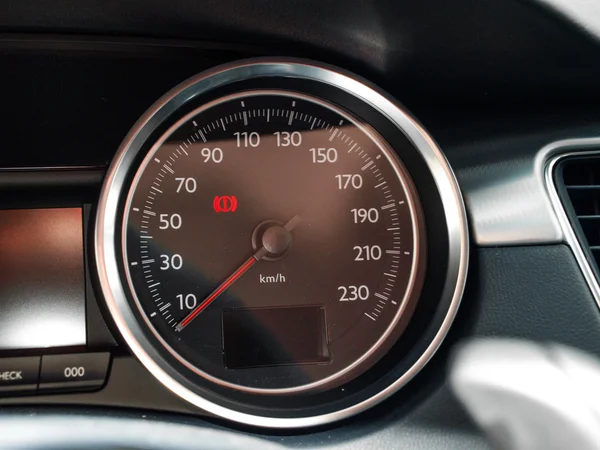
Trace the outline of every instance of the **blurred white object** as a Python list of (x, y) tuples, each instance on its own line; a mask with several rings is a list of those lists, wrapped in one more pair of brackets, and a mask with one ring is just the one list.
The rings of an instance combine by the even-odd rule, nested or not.
[(561, 345), (549, 345), (513, 340), (480, 339), (461, 346), (452, 362), (450, 381), (452, 389), (476, 422), (484, 431), (495, 448), (506, 450), (600, 450), (600, 364), (596, 359), (581, 352)]

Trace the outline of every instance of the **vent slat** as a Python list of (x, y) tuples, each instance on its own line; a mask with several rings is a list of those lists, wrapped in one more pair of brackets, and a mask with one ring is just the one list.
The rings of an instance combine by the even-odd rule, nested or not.
[(567, 193), (577, 216), (591, 216), (600, 215), (600, 189), (571, 189), (567, 186)]
[(562, 203), (570, 203), (571, 208), (566, 208), (570, 215), (576, 231), (582, 244), (588, 248), (589, 259), (595, 263), (597, 274), (600, 263), (600, 157), (581, 157), (564, 160), (561, 167), (562, 181), (564, 189), (559, 191), (563, 194)]

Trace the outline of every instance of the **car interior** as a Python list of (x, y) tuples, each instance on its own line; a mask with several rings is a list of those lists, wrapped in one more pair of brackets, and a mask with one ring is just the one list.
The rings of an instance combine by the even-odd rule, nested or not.
[(600, 449), (600, 3), (581, 0), (329, 0), (277, 1), (203, 0), (53, 1), (24, 0), (0, 3), (0, 106), (3, 138), (0, 145), (0, 449), (267, 449)]

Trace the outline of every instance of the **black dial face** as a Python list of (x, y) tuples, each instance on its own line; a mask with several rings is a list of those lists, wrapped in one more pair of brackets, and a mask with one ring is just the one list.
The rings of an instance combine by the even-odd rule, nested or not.
[(325, 389), (347, 382), (370, 368), (396, 342), (404, 330), (419, 296), (425, 261), (423, 219), (416, 192), (406, 170), (381, 137), (355, 117), (332, 104), (310, 96), (284, 91), (249, 91), (216, 100), (188, 114), (169, 129), (150, 150), (135, 174), (125, 204), (123, 232), (124, 267), (134, 301), (154, 334), (168, 352), (199, 377), (242, 391), (284, 394)]

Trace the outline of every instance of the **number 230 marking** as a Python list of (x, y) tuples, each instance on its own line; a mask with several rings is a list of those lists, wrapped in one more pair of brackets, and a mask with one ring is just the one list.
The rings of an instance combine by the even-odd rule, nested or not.
[(362, 285), (358, 286), (351, 285), (349, 286), (340, 286), (336, 289), (342, 292), (341, 296), (339, 301), (343, 302), (344, 301), (367, 300), (369, 297), (369, 289), (366, 285)]

